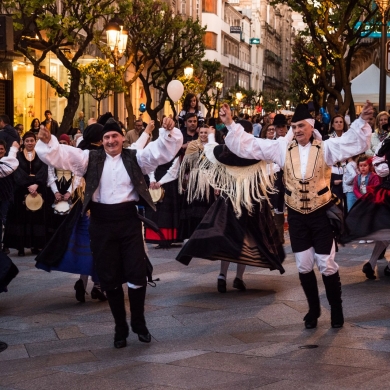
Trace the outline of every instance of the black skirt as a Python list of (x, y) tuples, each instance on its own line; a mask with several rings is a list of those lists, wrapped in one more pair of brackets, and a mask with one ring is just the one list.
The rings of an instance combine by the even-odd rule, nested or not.
[(273, 270), (277, 269), (281, 274), (285, 272), (282, 264), (285, 254), (277, 233), (270, 208), (265, 201), (260, 209), (260, 204), (256, 204), (251, 215), (244, 209), (241, 217), (237, 219), (230, 201), (220, 196), (209, 209), (199, 225), (175, 259), (188, 266), (193, 256), (211, 260), (224, 260), (242, 264), (266, 268)]
[[(145, 241), (148, 243), (156, 243), (169, 244), (175, 242), (177, 242), (178, 238), (179, 216), (180, 208), (178, 188), (178, 179), (169, 182), (162, 185), (165, 192), (162, 202), (158, 202), (156, 205), (156, 212), (147, 206), (145, 209), (145, 217), (155, 223), (159, 228), (162, 235), (157, 233), (152, 229), (148, 227), (145, 228)], [(157, 182), (165, 175), (172, 164), (172, 162), (157, 167), (155, 174), (155, 178)]]
[(356, 202), (350, 211), (345, 221), (346, 229), (346, 234), (342, 237), (341, 242), (346, 243), (357, 239), (388, 240), (390, 237), (390, 181), (386, 181), (377, 187), (372, 188)]

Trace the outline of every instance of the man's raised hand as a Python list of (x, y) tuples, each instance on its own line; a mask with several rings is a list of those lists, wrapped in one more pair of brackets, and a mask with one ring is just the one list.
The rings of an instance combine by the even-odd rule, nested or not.
[(155, 123), (153, 120), (149, 122), (144, 131), (149, 135), (151, 135), (155, 127)]
[(49, 143), (51, 139), (51, 135), (50, 131), (45, 128), (45, 126), (41, 125), (40, 128), (38, 135), (38, 139), (47, 144)]
[(170, 131), (175, 127), (175, 123), (173, 119), (168, 117), (165, 117), (163, 120), (163, 125), (162, 123), (163, 128), (169, 131)]
[(362, 110), (361, 115), (360, 115), (363, 120), (367, 121), (372, 117), (374, 113), (373, 104), (369, 101), (367, 100)]
[(223, 123), (227, 126), (231, 124), (233, 122), (231, 110), (229, 105), (225, 103), (221, 106), (219, 113), (219, 115)]

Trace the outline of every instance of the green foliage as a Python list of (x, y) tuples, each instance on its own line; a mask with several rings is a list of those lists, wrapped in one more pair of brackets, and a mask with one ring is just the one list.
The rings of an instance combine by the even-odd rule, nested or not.
[[(125, 19), (125, 25), (129, 32), (127, 55), (137, 72), (141, 66), (145, 67), (139, 77), (143, 84), (147, 101), (147, 111), (152, 118), (156, 119), (157, 112), (161, 110), (167, 97), (167, 86), (170, 81), (180, 76), (185, 66), (192, 63), (196, 69), (204, 54), (203, 37), (206, 31), (197, 20), (184, 19), (179, 15), (173, 15), (169, 6), (162, 0), (126, 0), (118, 3), (121, 17)], [(160, 103), (152, 106), (153, 98), (151, 94), (151, 87), (160, 91)]]
[(124, 69), (123, 67), (119, 67), (116, 71), (114, 71), (109, 61), (98, 58), (96, 60), (85, 65), (77, 65), (81, 73), (81, 85), (80, 94), (88, 94), (94, 98), (98, 103), (99, 110), (98, 114), (100, 114), (100, 102), (107, 97), (113, 92), (123, 92), (123, 86), (122, 81)]
[[(113, 14), (115, 2), (114, 0), (62, 0), (58, 2), (51, 0), (2, 0), (3, 13), (13, 16), (15, 33), (14, 38), (16, 50), (22, 53), (32, 64), (34, 68), (34, 75), (48, 82), (58, 95), (68, 98), (68, 104), (65, 110), (60, 130), (67, 130), (71, 124), (79, 102), (80, 71), (77, 65), (79, 59), (85, 53), (88, 46), (101, 35), (102, 31), (97, 30), (98, 21), (106, 19)], [(66, 86), (62, 86), (55, 78), (50, 76), (43, 70), (42, 65), (50, 52), (54, 54), (67, 70), (69, 74), (70, 80)]]
[[(317, 69), (318, 75), (327, 94), (327, 105), (333, 115), (336, 99), (340, 107), (339, 112), (345, 113), (352, 103), (352, 97), (349, 76), (352, 62), (363, 49), (375, 44), (374, 42), (368, 42), (361, 36), (365, 23), (370, 22), (372, 29), (377, 28), (380, 21), (379, 11), (373, 5), (373, 0), (340, 0), (336, 1), (326, 0), (292, 0), (282, 1), (278, 0), (271, 3), (276, 4), (286, 4), (303, 16), (303, 20), (307, 25), (307, 29), (301, 33), (301, 37), (310, 37), (314, 50), (318, 54)], [(363, 22), (360, 27), (356, 29), (356, 22)], [(343, 89), (345, 93), (344, 97), (340, 94)]]
[[(294, 100), (301, 102), (313, 101), (317, 109), (323, 105), (322, 98), (324, 94), (324, 89), (322, 81), (319, 75), (319, 70), (321, 66), (319, 62), (320, 56), (319, 52), (309, 39), (305, 37), (297, 36), (292, 47), (292, 58), (290, 82), (290, 91), (292, 96), (295, 96)], [(331, 68), (326, 71), (329, 78), (331, 73)]]

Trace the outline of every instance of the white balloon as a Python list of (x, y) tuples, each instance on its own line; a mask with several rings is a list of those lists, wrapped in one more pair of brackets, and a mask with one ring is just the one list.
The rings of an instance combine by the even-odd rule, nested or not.
[(173, 80), (168, 84), (167, 89), (167, 91), (168, 95), (173, 102), (177, 102), (182, 96), (184, 92), (184, 87), (182, 83), (178, 80)]

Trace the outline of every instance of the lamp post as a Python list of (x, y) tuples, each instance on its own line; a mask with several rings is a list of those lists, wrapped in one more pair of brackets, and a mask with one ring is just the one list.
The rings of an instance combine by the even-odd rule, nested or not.
[[(116, 74), (119, 61), (123, 56), (126, 50), (127, 45), (128, 33), (124, 28), (124, 22), (116, 14), (108, 23), (105, 28), (107, 37), (107, 44), (109, 47), (112, 55), (114, 68), (114, 71)], [(118, 121), (118, 94), (114, 89), (114, 118)]]
[(382, 17), (381, 34), (381, 46), (380, 69), (380, 78), (379, 101), (379, 111), (385, 111), (386, 109), (386, 52), (387, 30), (387, 18), (386, 18), (389, 6), (389, 0), (376, 0), (376, 3), (380, 11)]
[(240, 102), (243, 97), (243, 94), (241, 92), (237, 92), (236, 95), (237, 104), (238, 110), (237, 110), (239, 113), (240, 109)]
[(184, 76), (189, 79), (192, 78), (194, 71), (192, 63), (191, 66), (187, 66), (184, 70)]
[(216, 98), (214, 108), (213, 117), (215, 117), (215, 112), (217, 109), (217, 113), (219, 113), (219, 107), (220, 109), (219, 102), (219, 97), (222, 91), (223, 86), (223, 82), (217, 82), (219, 81), (215, 82), (215, 86), (217, 91), (216, 96)]

